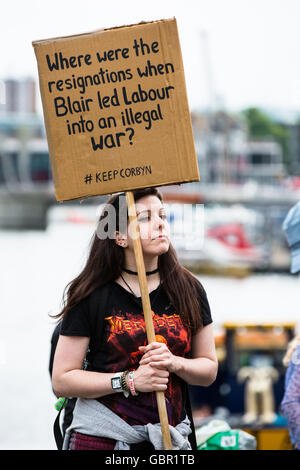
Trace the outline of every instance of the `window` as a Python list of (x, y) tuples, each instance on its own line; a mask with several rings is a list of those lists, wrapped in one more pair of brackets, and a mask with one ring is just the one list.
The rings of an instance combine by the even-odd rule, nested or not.
[(30, 172), (32, 181), (37, 182), (43, 182), (51, 180), (51, 170), (49, 161), (49, 157), (48, 153), (37, 152), (30, 155)]

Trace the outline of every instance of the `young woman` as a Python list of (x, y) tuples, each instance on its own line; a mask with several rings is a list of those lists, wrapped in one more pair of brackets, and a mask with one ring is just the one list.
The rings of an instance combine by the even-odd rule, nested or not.
[[(106, 238), (97, 230), (93, 237), (89, 255), (82, 273), (68, 285), (67, 297), (62, 311), (57, 317), (63, 321), (54, 360), (52, 380), (53, 388), (57, 396), (78, 397), (74, 411), (73, 420), (65, 439), (64, 448), (69, 450), (86, 449), (163, 449), (155, 391), (165, 392), (168, 417), (174, 448), (189, 449), (191, 440), (195, 448), (194, 432), (186, 384), (209, 386), (215, 379), (217, 371), (217, 362), (210, 309), (205, 291), (198, 279), (180, 264), (170, 241), (170, 230), (161, 194), (155, 187), (133, 191), (142, 247), (156, 337), (155, 343), (147, 344), (145, 325), (131, 230), (129, 223), (126, 233), (121, 233), (121, 224), (123, 193), (110, 197), (99, 219), (99, 228), (105, 226)], [(98, 298), (97, 309), (91, 307), (91, 298)], [(85, 357), (88, 364), (87, 368), (82, 367)]]

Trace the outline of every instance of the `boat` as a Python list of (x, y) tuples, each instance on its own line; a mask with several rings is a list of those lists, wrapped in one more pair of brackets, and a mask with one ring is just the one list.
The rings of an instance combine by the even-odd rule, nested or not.
[(264, 226), (264, 219), (263, 215), (252, 209), (247, 208), (238, 204), (230, 207), (214, 206), (204, 206), (202, 204), (180, 203), (165, 203), (169, 219), (172, 243), (178, 254), (179, 259), (185, 267), (197, 273), (248, 275), (257, 268), (261, 269), (268, 264), (268, 250), (265, 243)]

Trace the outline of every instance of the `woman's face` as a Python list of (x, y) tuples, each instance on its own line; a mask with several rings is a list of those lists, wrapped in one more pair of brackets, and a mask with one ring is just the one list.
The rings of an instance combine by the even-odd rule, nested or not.
[[(135, 203), (137, 218), (140, 234), (141, 243), (144, 255), (149, 255), (158, 256), (168, 251), (170, 243), (170, 230), (165, 209), (159, 198), (153, 195), (149, 195), (140, 199)], [(133, 240), (130, 234), (130, 224), (129, 222), (128, 233), (128, 247), (133, 249)]]

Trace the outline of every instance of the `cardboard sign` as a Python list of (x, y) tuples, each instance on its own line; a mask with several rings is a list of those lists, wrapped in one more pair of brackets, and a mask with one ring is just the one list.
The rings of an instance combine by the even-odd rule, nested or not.
[(98, 31), (90, 33), (33, 42), (38, 65), (40, 88), (56, 197), (60, 201), (130, 190), (145, 187), (199, 181), (199, 175), (192, 131), (190, 114), (187, 99), (184, 73), (176, 20), (170, 19)]

